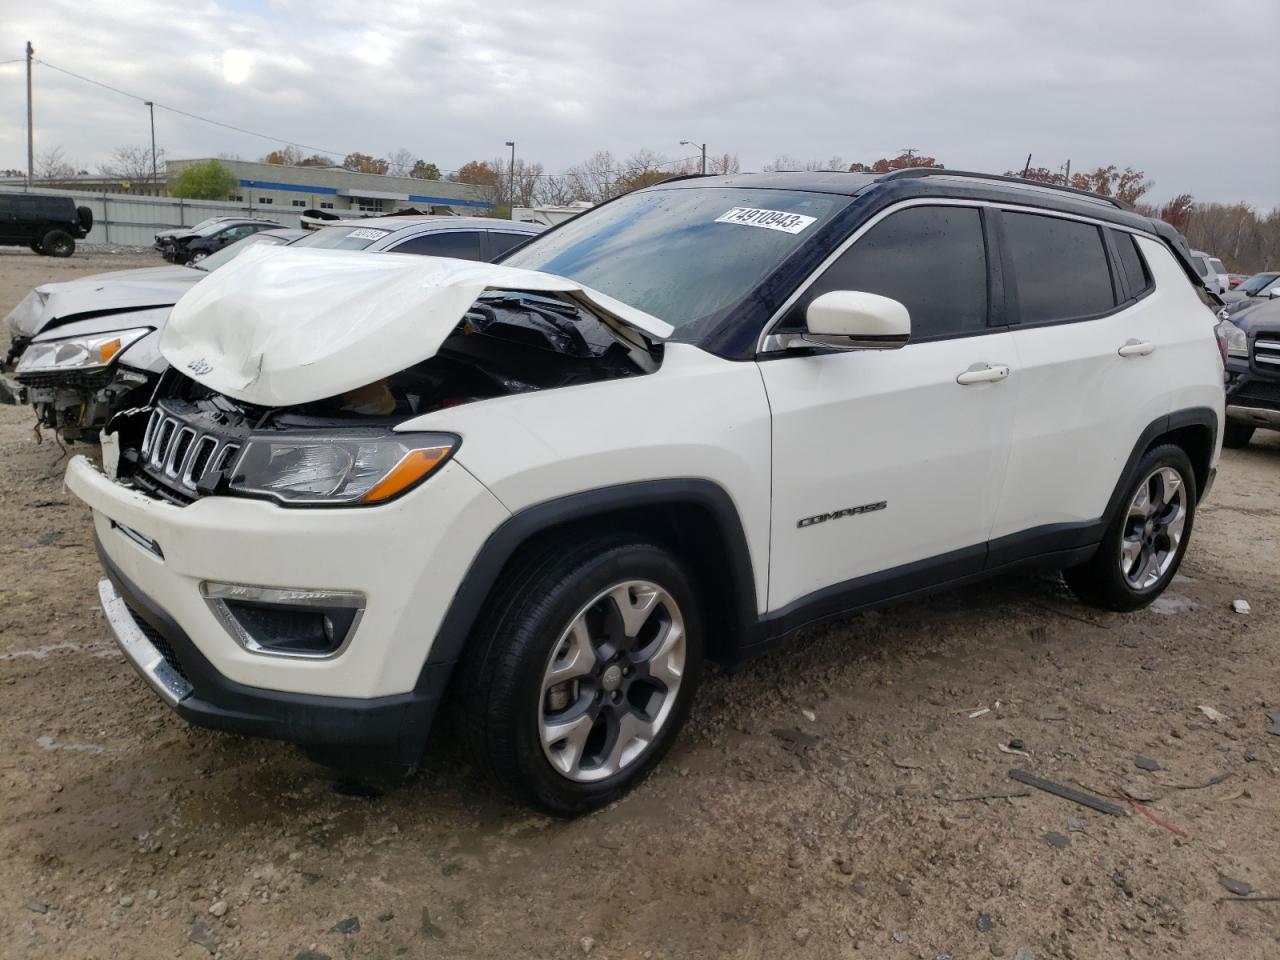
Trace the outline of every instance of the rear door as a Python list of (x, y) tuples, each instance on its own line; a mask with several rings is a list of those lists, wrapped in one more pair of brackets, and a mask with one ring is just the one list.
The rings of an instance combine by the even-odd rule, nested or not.
[(991, 566), (1049, 549), (1089, 543), (1134, 446), (1145, 427), (1168, 411), (1172, 386), (1163, 375), (1160, 305), (1151, 273), (1131, 233), (1084, 219), (1027, 210), (1004, 209), (999, 215), (1017, 366), (1010, 397), (1016, 408), (1007, 479), (992, 533)]
[(15, 198), (8, 195), (0, 194), (0, 241), (11, 241), (19, 239), (16, 230), (16, 217)]
[(1007, 381), (1015, 350), (992, 298), (983, 212), (979, 205), (932, 202), (900, 207), (874, 221), (800, 296), (784, 320), (783, 329), (803, 330), (804, 309), (814, 297), (832, 290), (856, 290), (888, 296), (907, 305), (912, 324), (911, 341), (899, 350), (781, 352), (763, 355), (759, 364), (772, 411), (773, 498), (769, 606), (773, 611), (837, 583), (837, 594), (858, 603), (861, 588), (899, 593), (903, 587), (962, 576), (980, 571), (1005, 469), (1013, 411)]
[(391, 252), (454, 258), (467, 260), (478, 261), (482, 259), (481, 232), (474, 230), (447, 230), (417, 235), (387, 248)]

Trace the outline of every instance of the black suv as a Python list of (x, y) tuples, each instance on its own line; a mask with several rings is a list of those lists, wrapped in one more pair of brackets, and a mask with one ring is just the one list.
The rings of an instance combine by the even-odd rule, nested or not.
[(27, 246), (37, 253), (57, 257), (70, 257), (75, 249), (75, 240), (84, 238), (90, 231), (93, 221), (92, 209), (82, 206), (78, 208), (70, 197), (24, 193), (20, 194), (2, 193), (0, 197), (0, 246)]
[(232, 243), (263, 230), (282, 229), (283, 225), (273, 220), (250, 218), (217, 218), (202, 223), (185, 231), (166, 237), (157, 234), (157, 245), (165, 259), (176, 264), (194, 263)]

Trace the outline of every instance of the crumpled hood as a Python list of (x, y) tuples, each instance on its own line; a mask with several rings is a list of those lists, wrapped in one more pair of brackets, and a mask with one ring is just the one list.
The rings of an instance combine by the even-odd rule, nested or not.
[(194, 284), (208, 276), (205, 272), (179, 266), (168, 266), (105, 273), (73, 280), (42, 284), (33, 289), (8, 315), (8, 325), (13, 336), (33, 337), (55, 321), (64, 321), (85, 313), (102, 314), (119, 311), (172, 305)]
[(190, 290), (176, 305), (161, 333), (160, 351), (173, 366), (209, 388), (242, 401), (267, 406), (288, 406), (330, 397), (366, 385), (433, 356), (481, 294), (490, 289), (562, 296), (582, 304), (634, 346), (645, 347), (645, 338), (661, 341), (672, 334), (670, 325), (609, 296), (560, 276), (492, 264), (424, 256), (302, 248), (254, 247)]

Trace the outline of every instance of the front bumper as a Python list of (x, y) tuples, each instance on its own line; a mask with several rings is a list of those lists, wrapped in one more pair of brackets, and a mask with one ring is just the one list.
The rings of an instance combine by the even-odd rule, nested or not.
[[(422, 487), (377, 508), (290, 509), (265, 501), (211, 495), (181, 507), (112, 481), (84, 457), (74, 457), (67, 468), (66, 486), (91, 507), (102, 560), (118, 590), (139, 598), (131, 607), (140, 614), (152, 607), (163, 613), (162, 633), (174, 633), (223, 680), (274, 698), (293, 695), (368, 700), (414, 692), (446, 610), (483, 540), (510, 515), (457, 461), (447, 464)], [(201, 593), (202, 581), (294, 589), (334, 589), (360, 592), (365, 597), (365, 613), (341, 654), (320, 660), (265, 655), (245, 648), (232, 636)]]
[(1227, 361), (1226, 402), (1226, 414), (1229, 420), (1271, 429), (1280, 429), (1280, 377), (1261, 373), (1252, 366), (1247, 359), (1233, 357)]
[(416, 688), (408, 693), (364, 700), (260, 690), (237, 683), (220, 674), (175, 621), (122, 573), (98, 542), (98, 550), (106, 576), (98, 583), (102, 608), (119, 645), (135, 669), (170, 707), (191, 724), (236, 733), (299, 743), (315, 759), (334, 766), (371, 772), (413, 772), (420, 760), (433, 717), (444, 693), (450, 671), (439, 665), (425, 670)]

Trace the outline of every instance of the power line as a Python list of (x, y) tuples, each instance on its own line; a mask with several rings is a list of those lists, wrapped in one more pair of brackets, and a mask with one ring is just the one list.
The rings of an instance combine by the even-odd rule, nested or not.
[[(151, 101), (157, 107), (188, 118), (251, 136), (332, 156), (344, 157), (350, 152), (336, 151), (296, 142), (250, 130), (189, 112), (157, 101)], [(35, 62), (56, 71), (145, 104), (147, 99), (47, 62), (35, 57)]]

